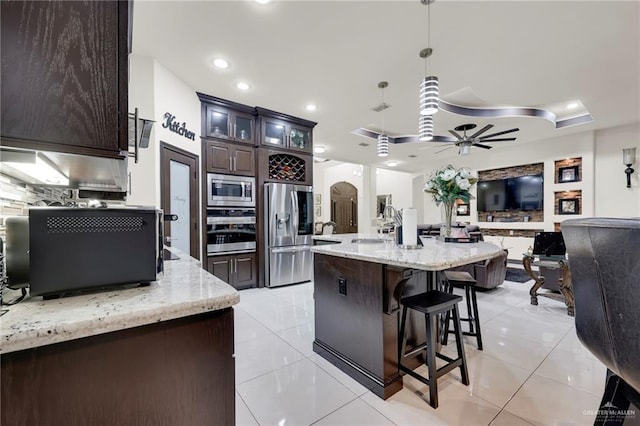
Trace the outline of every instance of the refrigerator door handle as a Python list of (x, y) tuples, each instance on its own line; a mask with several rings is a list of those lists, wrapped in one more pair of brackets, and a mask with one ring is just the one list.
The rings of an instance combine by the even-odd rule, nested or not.
[(299, 226), (299, 217), (297, 193), (295, 190), (291, 190), (292, 204), (292, 210), (291, 214), (292, 218), (292, 235), (294, 242), (298, 236)]

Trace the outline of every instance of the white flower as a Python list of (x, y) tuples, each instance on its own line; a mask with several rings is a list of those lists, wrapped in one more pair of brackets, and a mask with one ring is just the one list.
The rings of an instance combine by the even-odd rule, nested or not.
[(425, 190), (432, 190), (434, 186), (434, 185), (433, 181), (429, 180), (430, 181), (425, 182), (424, 187)]
[(457, 186), (462, 190), (466, 190), (470, 189), (471, 185), (468, 179), (460, 177), (461, 176), (456, 176), (455, 181)]
[(456, 172), (454, 169), (448, 168), (446, 169), (445, 169), (439, 174), (440, 178), (444, 181), (449, 181), (455, 177), (456, 176)]
[(461, 168), (459, 171), (459, 176), (463, 178), (468, 179), (474, 177), (471, 171), (467, 168)]

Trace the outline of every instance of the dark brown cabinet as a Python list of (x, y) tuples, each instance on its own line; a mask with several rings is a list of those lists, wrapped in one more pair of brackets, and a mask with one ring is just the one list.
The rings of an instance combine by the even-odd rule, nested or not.
[(204, 137), (255, 145), (255, 109), (252, 107), (201, 93), (197, 94), (202, 104), (202, 134)]
[(16, 147), (112, 157), (124, 157), (128, 148), (128, 68), (130, 3), (126, 1), (53, 2), (37, 1), (1, 1), (1, 43), (2, 65), (1, 94), (1, 130), (2, 144)]
[(237, 289), (255, 287), (257, 282), (256, 261), (256, 257), (255, 253), (243, 253), (245, 254), (214, 256), (208, 258), (207, 265), (207, 270), (214, 275), (231, 285)]
[(316, 123), (298, 118), (279, 113), (258, 107), (256, 109), (259, 115), (260, 128), (259, 145), (274, 147), (295, 151), (299, 151), (309, 153), (313, 152), (312, 130)]
[(272, 146), (306, 152), (312, 152), (312, 129), (301, 125), (297, 125), (274, 119), (265, 118), (261, 120), (261, 136), (260, 143), (263, 145)]
[(233, 140), (239, 142), (254, 144), (254, 118), (251, 114), (239, 112), (229, 109), (216, 106), (206, 106), (206, 130), (205, 135), (211, 137)]
[(207, 141), (206, 159), (207, 163), (207, 172), (214, 173), (229, 174), (251, 176), (255, 176), (255, 152), (253, 146), (246, 146), (233, 144), (220, 141)]

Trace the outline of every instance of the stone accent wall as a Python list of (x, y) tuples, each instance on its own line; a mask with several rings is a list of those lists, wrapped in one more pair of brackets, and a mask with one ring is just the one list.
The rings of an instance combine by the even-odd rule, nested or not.
[[(478, 222), (544, 222), (544, 211), (540, 210), (522, 211), (515, 210), (511, 211), (478, 211)], [(478, 176), (480, 182), (485, 181), (509, 178), (532, 175), (543, 174), (544, 170), (544, 163), (535, 163), (504, 168), (479, 171)]]
[[(488, 236), (511, 237), (529, 237), (533, 238), (537, 232), (542, 232), (544, 229), (507, 229), (485, 228), (481, 228), (483, 236)], [(510, 233), (513, 232), (513, 234)]]
[(582, 214), (582, 190), (575, 190), (571, 191), (563, 191), (554, 193), (554, 213), (559, 215), (560, 214), (566, 214), (571, 217), (571, 214), (563, 213), (560, 212), (560, 200), (565, 199), (571, 200), (572, 199), (577, 199), (578, 206), (576, 214)]
[(544, 163), (533, 163), (535, 164), (530, 164), (510, 167), (497, 169), (484, 170), (478, 172), (479, 181), (495, 180), (500, 179), (518, 177), (530, 175), (542, 174), (544, 171)]
[(582, 179), (582, 161), (581, 156), (577, 158), (573, 158), (560, 160), (555, 161), (554, 182), (557, 183), (565, 183), (560, 181), (560, 174), (559, 172), (561, 168), (576, 166), (578, 167), (577, 179), (574, 181), (579, 183)]

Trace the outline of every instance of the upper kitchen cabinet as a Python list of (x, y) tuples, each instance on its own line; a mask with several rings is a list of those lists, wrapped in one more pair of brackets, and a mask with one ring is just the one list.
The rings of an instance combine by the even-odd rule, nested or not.
[(197, 92), (199, 98), (202, 103), (202, 121), (203, 125), (202, 134), (207, 137), (234, 141), (251, 144), (255, 144), (255, 108), (218, 98)]
[(1, 132), (2, 144), (15, 147), (117, 158), (124, 157), (128, 148), (128, 54), (130, 50), (130, 1), (1, 1)]
[(313, 149), (312, 142), (312, 129), (317, 123), (280, 113), (259, 107), (257, 109), (260, 125), (260, 145), (281, 148), (289, 150), (312, 153)]

